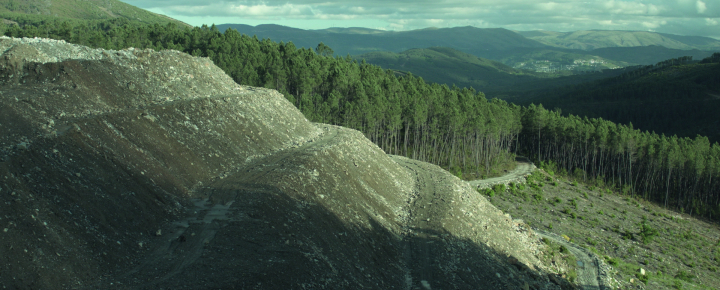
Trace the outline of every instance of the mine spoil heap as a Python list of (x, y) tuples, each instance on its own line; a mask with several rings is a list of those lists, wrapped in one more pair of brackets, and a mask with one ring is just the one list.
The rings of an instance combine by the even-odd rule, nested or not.
[(130, 49), (119, 51), (94, 49), (47, 39), (20, 39), (1, 37), (0, 42), (0, 278), (0, 285), (9, 289), (199, 289), (212, 288), (281, 289), (559, 289), (557, 279), (547, 279), (553, 270), (539, 261), (541, 245), (528, 226), (503, 214), (465, 183), (434, 165), (386, 154), (356, 130), (310, 122), (277, 91), (238, 85), (207, 58), (196, 58), (180, 52)]

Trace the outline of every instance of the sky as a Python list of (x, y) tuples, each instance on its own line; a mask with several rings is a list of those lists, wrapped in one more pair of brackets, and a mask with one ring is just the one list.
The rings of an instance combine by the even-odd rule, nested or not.
[(195, 26), (217, 24), (275, 24), (304, 29), (321, 29), (333, 27), (363, 27), (375, 29), (400, 31), (436, 27), (474, 26), (480, 28), (501, 28), (524, 31), (532, 30), (569, 31), (597, 29), (604, 30), (623, 30), (650, 31), (683, 35), (705, 36), (720, 39), (720, 0), (638, 0), (634, 1), (612, 0), (587, 0), (583, 1), (567, 0), (548, 1), (538, 0), (356, 0), (349, 1), (305, 0), (290, 1), (284, 0), (249, 1), (235, 0), (219, 1), (197, 0), (120, 0), (127, 3), (157, 13), (169, 16)]

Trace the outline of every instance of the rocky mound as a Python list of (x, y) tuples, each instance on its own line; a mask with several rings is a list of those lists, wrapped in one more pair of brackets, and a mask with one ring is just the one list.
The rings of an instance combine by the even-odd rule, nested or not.
[(535, 235), (522, 223), (505, 216), (467, 185), (438, 167), (400, 157), (389, 156), (355, 130), (311, 123), (276, 91), (239, 86), (206, 58), (196, 58), (174, 51), (125, 50), (121, 51), (95, 50), (52, 40), (0, 38), (0, 261), (0, 284), (10, 288), (66, 289), (70, 288), (171, 289), (223, 288), (292, 289), (308, 288), (437, 289), (466, 288), (480, 289), (543, 289), (559, 287), (549, 282), (548, 269), (538, 257), (542, 249)]

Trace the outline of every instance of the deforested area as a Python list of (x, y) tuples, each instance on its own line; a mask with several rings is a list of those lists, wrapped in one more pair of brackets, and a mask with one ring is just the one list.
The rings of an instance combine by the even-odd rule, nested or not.
[(356, 130), (310, 122), (277, 91), (238, 85), (207, 58), (195, 57), (175, 51), (156, 51), (137, 49), (99, 50), (47, 39), (21, 39), (4, 37), (0, 39), (0, 231), (1, 286), (12, 289), (60, 289), (335, 288), (432, 289), (459, 288), (490, 289), (556, 289), (573, 287), (563, 276), (563, 266), (544, 259), (545, 244), (522, 222), (500, 212), (466, 183), (436, 165), (390, 156)]

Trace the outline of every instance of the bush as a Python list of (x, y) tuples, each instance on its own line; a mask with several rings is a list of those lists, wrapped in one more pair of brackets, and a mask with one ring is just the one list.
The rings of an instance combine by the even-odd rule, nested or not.
[(640, 224), (640, 232), (639, 234), (644, 244), (649, 244), (659, 233), (657, 229), (653, 228), (649, 225), (647, 224), (645, 220), (643, 220)]
[(619, 262), (617, 258), (612, 258), (608, 256), (605, 256), (605, 261), (612, 266), (616, 266), (620, 263)]
[(569, 253), (569, 250), (563, 245), (561, 245), (559, 250), (560, 250), (561, 253)]
[(695, 276), (682, 270), (680, 270), (675, 276), (676, 279), (682, 280), (688, 282), (692, 282), (692, 281), (695, 277)]
[(558, 204), (562, 203), (562, 199), (558, 198), (560, 197), (555, 197), (550, 203), (555, 206)]
[(544, 198), (544, 196), (540, 193), (532, 195), (537, 202), (541, 202)]
[(622, 239), (626, 240), (630, 240), (634, 239), (634, 234), (628, 230), (624, 230), (626, 231), (622, 234)]
[(495, 195), (495, 192), (491, 189), (488, 188), (484, 190), (486, 191), (484, 192), (487, 196), (492, 197)]
[(503, 193), (506, 189), (506, 185), (504, 184), (497, 184), (492, 187), (492, 189), (493, 191), (498, 194)]

